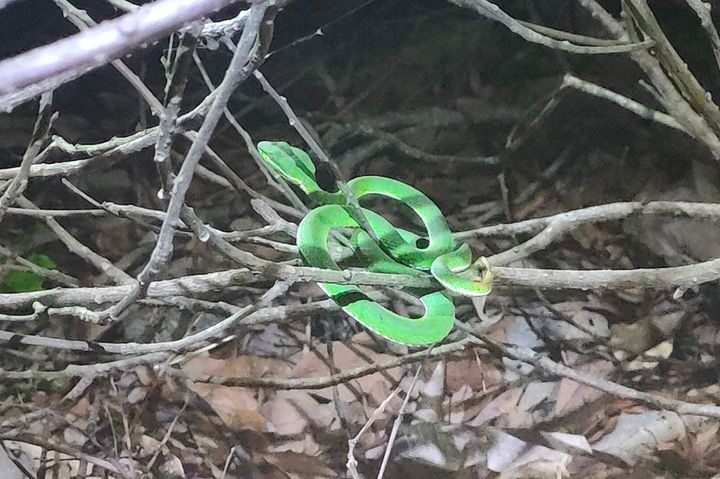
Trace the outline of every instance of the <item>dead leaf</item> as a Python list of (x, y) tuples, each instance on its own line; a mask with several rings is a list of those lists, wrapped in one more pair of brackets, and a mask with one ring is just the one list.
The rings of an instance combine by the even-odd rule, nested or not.
[(205, 400), (228, 427), (236, 431), (243, 430), (251, 430), (265, 432), (272, 430), (271, 426), (263, 415), (259, 413), (259, 405), (255, 397), (255, 393), (247, 388), (188, 382), (187, 386)]
[(619, 458), (630, 465), (634, 465), (637, 460), (652, 453), (660, 443), (668, 441), (675, 441), (685, 436), (685, 426), (682, 419), (678, 414), (671, 411), (649, 411), (641, 414), (622, 414), (619, 419), (615, 428), (612, 432), (593, 445), (593, 449)]
[[(256, 394), (252, 389), (188, 381), (188, 388), (195, 392), (205, 400), (229, 428), (236, 430), (251, 430), (265, 432), (274, 430), (273, 426), (259, 411), (259, 404), (256, 398)], [(286, 362), (275, 359), (247, 356), (243, 356), (227, 359), (216, 359), (206, 356), (194, 358), (183, 365), (183, 370), (190, 375), (208, 375), (231, 378), (238, 377), (264, 378), (269, 377), (287, 377), (290, 371), (290, 367)]]
[[(578, 409), (584, 405), (601, 397), (603, 393), (597, 389), (577, 383), (568, 379), (564, 378), (560, 380), (555, 399), (556, 403), (552, 415), (554, 417), (560, 417)], [(599, 378), (605, 378), (614, 369), (611, 362), (603, 360), (599, 360), (576, 368)]]
[(278, 435), (294, 435), (304, 432), (310, 423), (317, 428), (329, 430), (332, 424), (339, 428), (339, 422), (335, 408), (332, 402), (321, 403), (307, 392), (300, 390), (291, 390), (287, 391), (279, 391), (262, 406), (261, 410), (274, 427), (274, 432)]
[(489, 428), (495, 440), (492, 446), (487, 452), (487, 468), (500, 474), (501, 479), (520, 479), (524, 478), (541, 479), (555, 479), (565, 476), (569, 473), (566, 468), (572, 458), (567, 454), (542, 446), (530, 444), (495, 428)]
[(162, 463), (160, 467), (160, 471), (163, 475), (163, 477), (172, 478), (185, 478), (186, 476), (182, 463), (179, 458), (173, 455), (170, 455), (165, 462)]
[(480, 412), (468, 425), (471, 426), (480, 426), (499, 416), (513, 412), (515, 410), (519, 400), (523, 393), (523, 388), (513, 388), (504, 392), (489, 402)]
[(423, 395), (429, 398), (439, 398), (443, 392), (445, 373), (444, 363), (440, 360), (437, 364), (430, 378), (426, 381), (419, 381), (417, 388)]
[(182, 370), (189, 374), (208, 375), (237, 378), (245, 377), (256, 378), (287, 378), (292, 368), (287, 362), (278, 359), (252, 356), (242, 356), (226, 359), (216, 359), (206, 356), (203, 356), (194, 358), (183, 365)]
[(88, 437), (78, 429), (74, 427), (69, 427), (64, 429), (63, 434), (63, 438), (65, 442), (71, 445), (80, 447), (84, 445), (88, 441)]
[(161, 442), (153, 437), (146, 434), (143, 434), (139, 441), (140, 449), (140, 458), (146, 458), (151, 456), (156, 453), (161, 444)]
[(540, 431), (540, 433), (546, 440), (553, 449), (571, 453), (584, 452), (590, 454), (592, 453), (592, 448), (586, 438), (582, 435), (571, 434), (559, 432), (550, 432)]
[(529, 411), (541, 402), (549, 400), (553, 398), (553, 394), (552, 394), (557, 386), (557, 382), (540, 382), (536, 381), (527, 385), (518, 405), (519, 409), (523, 411)]
[(715, 421), (709, 421), (704, 424), (696, 434), (693, 441), (692, 440), (693, 451), (696, 457), (701, 458), (707, 453), (720, 447), (717, 438), (718, 431), (720, 427), (719, 423)]
[(147, 396), (148, 390), (145, 386), (139, 386), (141, 387), (136, 387), (131, 390), (127, 395), (127, 399), (130, 404), (136, 404), (141, 401)]
[[(87, 417), (90, 413), (91, 407), (90, 402), (87, 396), (84, 396), (74, 403), (68, 412), (71, 415), (75, 417), (81, 418)], [(70, 416), (68, 416), (69, 421), (70, 420)]]
[[(367, 366), (372, 363), (376, 364), (386, 362), (394, 358), (389, 355), (376, 352), (368, 348), (356, 346), (362, 357), (354, 352), (343, 343), (338, 341), (332, 344), (335, 367), (342, 372), (359, 367)], [(388, 375), (396, 381), (403, 375), (401, 368), (394, 368), (380, 373), (374, 373), (351, 381), (354, 387), (367, 394), (371, 400), (370, 405), (379, 405), (392, 391), (393, 385), (384, 375)], [(298, 378), (305, 377), (311, 378), (328, 376), (332, 374), (326, 363), (327, 355), (323, 350), (321, 359), (313, 352), (301, 352), (291, 376)], [(338, 387), (341, 400), (354, 402), (358, 399), (344, 384)], [(313, 391), (316, 394), (322, 396), (329, 400), (333, 399), (331, 387)]]
[(497, 368), (490, 364), (485, 363), (477, 358), (448, 361), (446, 365), (446, 387), (449, 392), (453, 393), (466, 385), (477, 391), (482, 391), (487, 388), (490, 388), (498, 384), (502, 381), (502, 374)]
[(303, 439), (299, 440), (285, 442), (278, 445), (269, 447), (267, 452), (291, 452), (311, 456), (317, 456), (322, 450), (319, 444), (313, 439), (311, 435), (306, 434)]
[[(285, 391), (278, 391), (276, 395), (269, 401), (262, 406), (262, 411), (269, 421), (273, 424), (275, 431), (278, 435), (296, 435), (304, 432), (308, 425), (308, 421), (303, 413), (295, 405), (289, 398), (285, 397)], [(306, 394), (307, 399), (310, 399)]]
[[(504, 339), (500, 339), (504, 342), (521, 347), (530, 348), (544, 347), (544, 343), (530, 327), (527, 322), (524, 316), (518, 316), (506, 315), (498, 324), (496, 331), (504, 330)], [(495, 333), (490, 335), (497, 340)]]
[(153, 383), (156, 377), (152, 369), (146, 366), (138, 366), (133, 370), (137, 376), (140, 382), (145, 386), (147, 386)]

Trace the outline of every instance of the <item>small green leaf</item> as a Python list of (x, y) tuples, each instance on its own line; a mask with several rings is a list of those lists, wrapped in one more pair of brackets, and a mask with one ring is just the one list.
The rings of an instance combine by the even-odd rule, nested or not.
[(45, 279), (32, 272), (28, 271), (9, 271), (4, 277), (1, 283), (11, 291), (16, 293), (25, 292), (32, 292), (40, 290)]
[[(41, 290), (44, 282), (44, 278), (30, 271), (10, 271), (2, 279), (1, 284), (12, 292), (32, 292)], [(31, 262), (41, 267), (48, 269), (54, 269), (56, 265), (47, 255), (38, 253), (32, 253), (26, 258)]]
[(57, 266), (51, 259), (50, 257), (44, 254), (32, 253), (26, 258), (31, 262), (41, 267), (48, 269), (53, 269)]

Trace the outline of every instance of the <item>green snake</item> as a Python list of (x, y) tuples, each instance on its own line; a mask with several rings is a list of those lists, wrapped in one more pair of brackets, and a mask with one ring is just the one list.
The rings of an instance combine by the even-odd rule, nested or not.
[(428, 271), (445, 289), (420, 296), (425, 312), (420, 318), (411, 318), (399, 315), (371, 299), (356, 286), (321, 282), (320, 287), (348, 314), (368, 329), (389, 340), (403, 344), (417, 346), (435, 343), (445, 338), (454, 326), (455, 309), (448, 292), (466, 296), (486, 296), (492, 291), (492, 274), (484, 258), (473, 264), (469, 245), (454, 242), (446, 221), (440, 209), (424, 194), (410, 185), (387, 177), (367, 176), (352, 178), (347, 184), (348, 189), (357, 200), (368, 195), (378, 195), (394, 199), (410, 207), (421, 220), (427, 232), (426, 238), (396, 227), (372, 210), (361, 208), (379, 243), (374, 242), (368, 233), (363, 230), (354, 209), (347, 205), (347, 198), (339, 191), (328, 191), (336, 186), (334, 180), (328, 180), (325, 173), (319, 171), (307, 153), (284, 142), (262, 141), (256, 147), (264, 162), (274, 174), (303, 192), (309, 206), (315, 206), (303, 219), (298, 227), (296, 243), (303, 261), (309, 266), (334, 270), (342, 270), (328, 251), (328, 239), (333, 230), (348, 228), (355, 229), (352, 239), (354, 246), (366, 260), (366, 267), (369, 271), (418, 275)]

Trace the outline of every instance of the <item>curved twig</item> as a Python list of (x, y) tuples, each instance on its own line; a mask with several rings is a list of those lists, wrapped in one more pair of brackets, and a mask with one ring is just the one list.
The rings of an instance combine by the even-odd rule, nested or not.
[[(496, 5), (486, 0), (449, 0), (460, 6), (473, 9), (481, 15), (501, 23), (514, 33), (527, 41), (555, 49), (577, 54), (609, 54), (626, 53), (649, 48), (654, 45), (654, 41), (650, 40), (634, 43), (607, 45), (589, 45), (590, 41), (586, 37), (582, 37), (585, 46), (570, 42), (569, 37), (576, 41), (581, 37), (576, 35), (571, 37), (566, 33), (555, 30), (531, 28), (527, 24), (513, 18)], [(558, 40), (547, 34), (549, 33), (555, 36), (563, 33), (565, 39)]]

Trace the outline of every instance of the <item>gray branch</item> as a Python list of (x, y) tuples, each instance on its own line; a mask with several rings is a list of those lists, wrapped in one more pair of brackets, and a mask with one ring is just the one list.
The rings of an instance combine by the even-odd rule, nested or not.
[(125, 54), (139, 45), (150, 42), (194, 19), (200, 18), (229, 4), (235, 0), (160, 0), (141, 7), (117, 19), (106, 21), (94, 28), (16, 56), (0, 62), (0, 110), (8, 111), (26, 100), (64, 84)]

